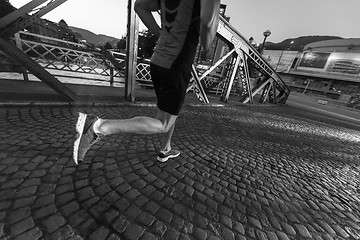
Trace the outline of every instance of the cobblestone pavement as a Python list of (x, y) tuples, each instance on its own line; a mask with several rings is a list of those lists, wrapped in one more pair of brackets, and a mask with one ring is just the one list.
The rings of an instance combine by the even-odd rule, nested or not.
[(180, 157), (161, 164), (155, 160), (162, 136), (154, 135), (115, 135), (107, 137), (94, 145), (82, 164), (76, 166), (71, 159), (75, 119), (78, 109), (107, 118), (130, 117), (141, 114), (155, 114), (155, 108), (124, 105), (119, 107), (104, 106), (75, 108), (65, 107), (0, 107), (0, 239), (30, 240), (37, 239), (88, 239), (92, 240), (139, 239), (143, 240), (160, 239), (205, 239), (209, 240), (256, 239), (284, 240), (291, 239), (360, 239), (360, 129), (353, 125), (309, 112), (303, 112), (284, 106), (262, 106), (186, 107), (179, 119), (174, 138), (174, 145), (182, 151)]

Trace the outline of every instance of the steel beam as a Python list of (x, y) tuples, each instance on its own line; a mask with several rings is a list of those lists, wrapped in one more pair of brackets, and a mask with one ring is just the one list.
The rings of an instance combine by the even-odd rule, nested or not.
[[(202, 80), (215, 69), (217, 68), (222, 61), (235, 52), (241, 57), (239, 58), (244, 60), (244, 64), (240, 65), (239, 66), (240, 60), (236, 59), (235, 67), (232, 67), (230, 71), (234, 71), (226, 76), (225, 82), (229, 84), (224, 88), (226, 88), (221, 97), (221, 101), (227, 101), (229, 97), (236, 73), (238, 70), (242, 71), (245, 82), (249, 96), (244, 101), (253, 103), (253, 96), (267, 85), (261, 85), (259, 89), (251, 88), (249, 72), (249, 68), (247, 60), (253, 62), (257, 70), (263, 74), (267, 78), (266, 83), (269, 78), (272, 80), (272, 84), (279, 88), (281, 93), (285, 96), (282, 100), (286, 99), (290, 92), (289, 89), (276, 72), (263, 58), (261, 54), (233, 27), (226, 21), (224, 17), (220, 15), (219, 20), (219, 26), (217, 30), (217, 36), (227, 43), (231, 49), (229, 53), (202, 74), (198, 79)], [(187, 89), (195, 88), (193, 81), (191, 86)], [(197, 76), (196, 73), (192, 74)]]
[(45, 3), (50, 0), (34, 0), (29, 3), (0, 19), (0, 37), (7, 38), (19, 31), (22, 30), (36, 21), (44, 15), (51, 11), (60, 5), (68, 0), (52, 0), (46, 5), (42, 7), (33, 14), (29, 15), (30, 12), (34, 11), (35, 8)]
[(33, 9), (44, 3), (49, 0), (33, 0), (15, 11), (12, 12), (0, 19), (0, 29), (3, 28), (19, 19), (19, 18), (23, 18), (27, 16)]
[(276, 104), (277, 102), (277, 98), (276, 94), (277, 94), (276, 88), (276, 84), (274, 80), (272, 83), (272, 100), (271, 100), (273, 104)]
[(289, 95), (290, 91), (289, 89), (276, 72), (263, 58), (261, 55), (245, 38), (220, 15), (220, 19), (219, 26), (217, 32), (221, 37), (223, 39), (229, 44), (233, 46), (236, 50), (238, 54), (244, 53), (249, 59), (253, 61), (260, 70), (274, 80), (278, 86), (278, 87), (282, 89), (285, 95)]
[(260, 98), (259, 103), (265, 103), (269, 96), (269, 94), (271, 90), (272, 82), (274, 81), (270, 81), (270, 83), (269, 83), (263, 88), (262, 89), (263, 91)]
[(203, 87), (201, 81), (202, 80), (213, 71), (223, 62), (230, 56), (235, 53), (235, 48), (230, 51), (213, 65), (203, 73), (199, 77), (195, 68), (196, 67), (192, 66), (192, 75), (193, 77), (187, 90), (188, 93), (192, 89), (198, 98), (198, 100), (204, 103), (209, 103), (209, 101), (207, 97), (206, 92)]
[(68, 0), (52, 0), (46, 5), (42, 7), (34, 14), (30, 16), (29, 13), (33, 11), (37, 7), (47, 2), (49, 0), (33, 0), (19, 9), (11, 13), (0, 19), (0, 47), (5, 54), (31, 72), (35, 76), (57, 92), (63, 95), (68, 101), (75, 101), (78, 99), (77, 95), (63, 84), (51, 74), (33, 60), (20, 49), (12, 44), (4, 40), (4, 38), (8, 38), (20, 30), (21, 30), (28, 26), (37, 19)]
[(235, 52), (236, 49), (233, 49), (231, 50), (224, 56), (219, 60), (212, 66), (202, 74), (199, 78), (199, 80), (201, 80), (214, 70), (224, 61), (231, 55)]
[(135, 0), (128, 0), (128, 20), (127, 25), (128, 29), (127, 36), (127, 43), (126, 50), (127, 48), (126, 66), (125, 95), (125, 99), (131, 102), (135, 101), (135, 96), (136, 72), (136, 68), (138, 48), (139, 20), (134, 10)]
[(207, 97), (206, 93), (201, 83), (200, 79), (197, 74), (196, 68), (192, 64), (192, 70), (193, 82), (187, 90), (188, 92), (191, 88), (193, 90), (198, 98), (198, 100), (204, 103), (209, 103), (209, 101)]
[(239, 55), (238, 55), (233, 66), (232, 67), (232, 73), (230, 78), (228, 82), (227, 88), (225, 94), (226, 95), (222, 95), (221, 100), (222, 101), (226, 103), (228, 101), (232, 88), (239, 66), (241, 60), (241, 56)]
[[(270, 78), (266, 80), (261, 83), (259, 87), (254, 90), (252, 96), (254, 96), (260, 92), (267, 84), (271, 82), (271, 78)], [(250, 97), (247, 97), (244, 101), (243, 103), (248, 103), (250, 101)]]
[(244, 63), (243, 69), (246, 80), (247, 90), (249, 97), (249, 99), (250, 103), (254, 103), (253, 96), (253, 90), (251, 86), (249, 70), (247, 59), (247, 55), (242, 52)]

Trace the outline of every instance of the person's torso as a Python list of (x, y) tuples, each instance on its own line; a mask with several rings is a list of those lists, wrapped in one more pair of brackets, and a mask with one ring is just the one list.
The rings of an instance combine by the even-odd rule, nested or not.
[(161, 33), (153, 54), (151, 61), (155, 64), (166, 68), (170, 68), (175, 64), (192, 63), (194, 59), (196, 52), (199, 39), (200, 19), (200, 0), (160, 0), (161, 6)]

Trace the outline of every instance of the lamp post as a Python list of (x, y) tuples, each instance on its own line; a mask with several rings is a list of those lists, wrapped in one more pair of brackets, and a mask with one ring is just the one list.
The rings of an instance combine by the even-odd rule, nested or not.
[(269, 37), (271, 35), (271, 31), (269, 30), (265, 30), (267, 31), (263, 32), (264, 38), (261, 49), (260, 53), (263, 53), (264, 48), (265, 46), (264, 47), (267, 37)]
[(289, 45), (288, 50), (291, 50), (294, 43), (294, 40), (292, 40)]

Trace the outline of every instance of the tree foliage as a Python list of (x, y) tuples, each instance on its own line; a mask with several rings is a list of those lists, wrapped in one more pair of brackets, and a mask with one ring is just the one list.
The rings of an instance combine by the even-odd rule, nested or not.
[(144, 58), (150, 58), (152, 55), (157, 41), (157, 37), (153, 36), (155, 35), (150, 32), (151, 31), (145, 30), (139, 33), (138, 48), (138, 56)]
[(112, 49), (113, 48), (111, 44), (112, 43), (106, 42), (104, 46), (104, 49)]
[(121, 50), (125, 50), (126, 48), (126, 38), (124, 38), (120, 39), (117, 43), (117, 49)]
[(64, 28), (68, 28), (68, 24), (64, 21), (66, 20), (61, 19), (58, 24), (60, 28), (61, 27)]

